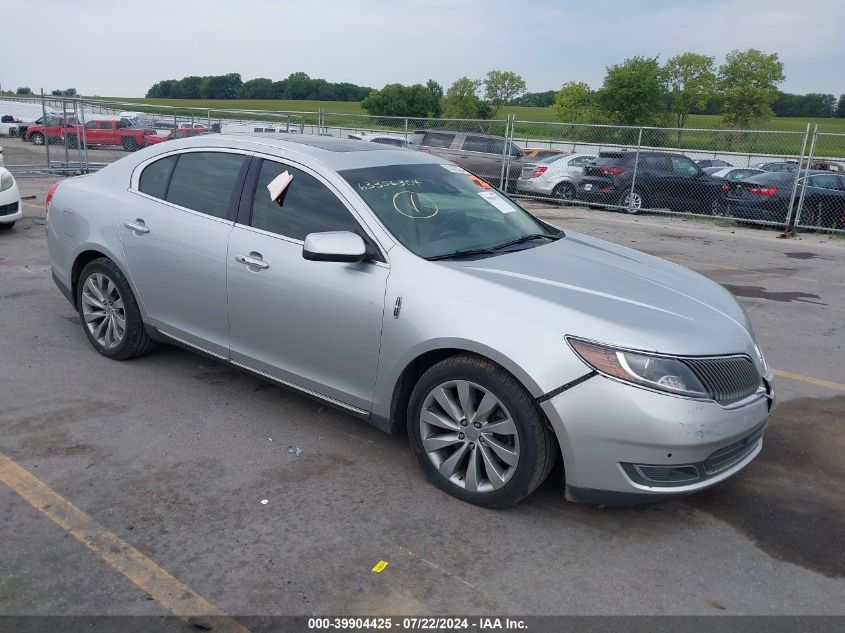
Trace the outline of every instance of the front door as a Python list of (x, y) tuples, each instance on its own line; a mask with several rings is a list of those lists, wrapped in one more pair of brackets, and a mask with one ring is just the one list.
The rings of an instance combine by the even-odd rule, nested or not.
[[(362, 229), (350, 210), (330, 186), (304, 168), (269, 160), (262, 160), (251, 200), (241, 202), (250, 206), (250, 214), (241, 213), (242, 224), (236, 224), (230, 236), (227, 263), (231, 358), (235, 362), (291, 385), (329, 398), (363, 411), (370, 409), (378, 363), (386, 284), (389, 269), (385, 263), (376, 261), (349, 263), (309, 261), (302, 257), (302, 242), (309, 233), (346, 230), (362, 233)], [(285, 170), (294, 176), (280, 205), (270, 199), (267, 184)]]
[(131, 195), (123, 197), (118, 208), (119, 223), (118, 228), (130, 275), (152, 324), (171, 337), (228, 359), (228, 329), (226, 283), (227, 242), (233, 226), (234, 210), (249, 157), (239, 153), (219, 151), (202, 151), (176, 154), (159, 159), (145, 166)]

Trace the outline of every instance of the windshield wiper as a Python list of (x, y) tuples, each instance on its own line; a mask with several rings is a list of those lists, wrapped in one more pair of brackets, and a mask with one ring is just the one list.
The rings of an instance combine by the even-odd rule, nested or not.
[(489, 254), (496, 254), (502, 249), (514, 245), (543, 238), (553, 241), (560, 239), (563, 235), (541, 234), (530, 234), (490, 247), (471, 249), (459, 250), (444, 254), (428, 257), (425, 259), (432, 261), (456, 258), (460, 257)]

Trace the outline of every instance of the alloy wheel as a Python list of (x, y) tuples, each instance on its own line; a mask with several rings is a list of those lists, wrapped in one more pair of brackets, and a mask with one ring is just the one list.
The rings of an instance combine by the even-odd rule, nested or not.
[(485, 493), (499, 489), (511, 479), (518, 465), (520, 452), (517, 428), (507, 409), (493, 392), (473, 382), (462, 380), (453, 380), (438, 385), (425, 397), (419, 419), (419, 430), (426, 455), (442, 477), (459, 487), (471, 492)]
[(100, 345), (106, 349), (112, 349), (120, 345), (125, 335), (126, 323), (126, 314), (123, 300), (115, 283), (107, 276), (101, 273), (93, 273), (85, 279), (81, 295), (82, 311), (86, 326), (93, 339)]

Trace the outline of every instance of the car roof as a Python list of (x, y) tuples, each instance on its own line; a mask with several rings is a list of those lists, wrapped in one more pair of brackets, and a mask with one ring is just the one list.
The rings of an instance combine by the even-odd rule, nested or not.
[[(259, 135), (237, 134), (206, 134), (185, 139), (169, 141), (157, 154), (179, 149), (196, 148), (228, 148), (259, 152), (285, 157), (298, 158), (307, 157), (335, 171), (399, 164), (442, 164), (445, 160), (426, 153), (365, 141), (312, 135), (263, 134)], [(157, 144), (153, 147), (158, 148), (166, 144)]]

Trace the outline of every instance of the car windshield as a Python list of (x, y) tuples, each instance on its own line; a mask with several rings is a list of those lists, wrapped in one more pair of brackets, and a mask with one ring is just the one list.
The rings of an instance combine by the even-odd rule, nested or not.
[[(424, 258), (441, 258), (464, 251), (489, 249), (525, 239), (522, 248), (545, 243), (544, 235), (554, 240), (560, 233), (551, 230), (484, 181), (453, 164), (407, 164), (348, 170), (338, 172), (360, 195), (395, 238), (411, 251)], [(535, 241), (529, 236), (538, 236)]]

